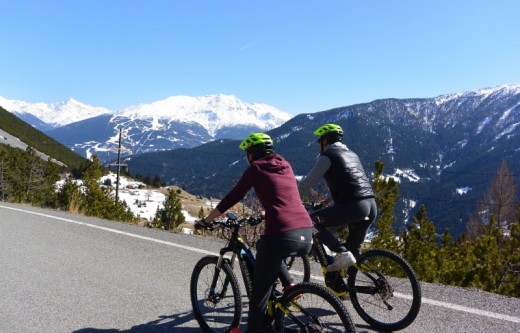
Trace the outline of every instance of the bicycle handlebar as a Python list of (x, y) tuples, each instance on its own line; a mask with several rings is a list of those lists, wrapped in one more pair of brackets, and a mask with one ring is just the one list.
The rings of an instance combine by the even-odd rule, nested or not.
[(255, 216), (245, 217), (239, 220), (236, 215), (232, 213), (229, 213), (225, 215), (227, 217), (225, 221), (219, 220), (215, 220), (211, 221), (208, 225), (204, 226), (199, 224), (195, 224), (195, 229), (200, 229), (213, 230), (219, 226), (226, 228), (230, 228), (229, 229), (242, 226), (246, 223), (251, 226), (255, 226), (263, 221), (263, 217)]

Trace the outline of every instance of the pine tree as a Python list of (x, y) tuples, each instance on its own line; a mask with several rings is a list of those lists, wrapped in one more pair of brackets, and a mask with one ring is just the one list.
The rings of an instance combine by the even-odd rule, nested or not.
[(372, 241), (371, 246), (376, 247), (384, 248), (398, 252), (399, 248), (398, 242), (395, 236), (395, 232), (392, 225), (395, 221), (394, 210), (396, 202), (399, 200), (399, 190), (397, 182), (392, 178), (387, 179), (383, 176), (384, 164), (380, 161), (376, 161), (375, 166), (375, 179), (373, 185), (374, 190), (379, 213), (378, 219), (376, 222), (377, 234)]
[(455, 266), (457, 261), (460, 260), (460, 252), (456, 244), (454, 244), (450, 230), (446, 229), (440, 239), (440, 244), (438, 249), (437, 262), (436, 268), (437, 274), (436, 282), (447, 284), (455, 285), (457, 280), (455, 276), (456, 272)]
[(503, 236), (502, 230), (498, 225), (493, 215), (491, 215), (489, 222), (483, 229), (483, 234), (474, 241), (466, 244), (469, 251), (470, 262), (474, 264), (471, 268), (467, 267), (468, 275), (468, 285), (487, 291), (495, 292), (497, 288), (505, 263), (504, 251), (502, 251), (499, 243)]
[(158, 210), (156, 214), (155, 221), (156, 226), (162, 228), (166, 230), (176, 230), (179, 226), (185, 222), (185, 218), (182, 212), (182, 203), (173, 189), (168, 189), (168, 195), (164, 202), (164, 208)]
[(70, 212), (79, 213), (82, 206), (83, 196), (81, 192), (80, 188), (74, 181), (70, 175), (65, 180), (64, 184), (60, 189), (57, 196), (57, 208)]
[(502, 273), (498, 282), (497, 289), (498, 293), (516, 297), (520, 297), (520, 203), (515, 204), (515, 222), (509, 225), (508, 229), (508, 233), (504, 239), (503, 245), (504, 261), (504, 265), (502, 268)]
[(434, 224), (428, 217), (425, 206), (421, 205), (420, 209), (413, 218), (413, 223), (409, 226), (409, 231), (402, 234), (403, 244), (403, 255), (408, 262), (412, 265), (420, 279), (429, 282), (436, 281), (437, 269), (437, 261), (438, 249), (436, 235), (436, 229)]
[(41, 193), (42, 205), (46, 207), (56, 207), (57, 200), (56, 183), (60, 178), (59, 173), (59, 169), (56, 163), (55, 163), (49, 159), (42, 163), (43, 171), (43, 176), (41, 184), (40, 193)]
[(503, 161), (497, 173), (493, 179), (487, 193), (478, 202), (475, 216), (470, 219), (467, 226), (467, 235), (470, 239), (474, 239), (482, 234), (484, 226), (490, 220), (490, 216), (493, 215), (497, 225), (505, 230), (515, 221), (515, 212), (516, 190), (514, 179), (505, 161)]
[(104, 217), (106, 208), (107, 199), (106, 194), (99, 183), (99, 180), (102, 176), (100, 161), (96, 155), (93, 155), (91, 161), (84, 172), (82, 177), (85, 188), (85, 194), (86, 198), (82, 207), (82, 211), (89, 216), (93, 216)]
[(505, 256), (505, 263), (497, 287), (497, 293), (503, 294), (515, 297), (520, 297), (520, 219), (516, 219), (518, 220), (510, 226), (510, 233), (504, 250)]
[(152, 184), (152, 186), (156, 188), (160, 188), (162, 183), (161, 180), (160, 176), (156, 174), (154, 177)]

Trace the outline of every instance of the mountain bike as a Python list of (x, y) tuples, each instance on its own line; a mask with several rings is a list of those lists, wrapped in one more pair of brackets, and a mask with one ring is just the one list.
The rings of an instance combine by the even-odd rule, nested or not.
[[(344, 299), (350, 299), (354, 308), (363, 320), (375, 328), (384, 331), (392, 331), (401, 330), (410, 325), (416, 318), (420, 310), (422, 298), (421, 288), (415, 272), (406, 260), (394, 252), (383, 249), (369, 249), (363, 252), (359, 257), (356, 264), (344, 270), (328, 272), (326, 267), (332, 263), (331, 251), (313, 235), (313, 244), (309, 257), (293, 258), (293, 267), (299, 267), (302, 272), (300, 281), (309, 281), (304, 278), (309, 275), (304, 272), (310, 272), (310, 257), (320, 265), (326, 286), (338, 297)], [(322, 207), (322, 204), (304, 205), (308, 211), (312, 212)]]
[[(240, 228), (247, 223), (254, 226), (260, 222), (261, 218), (250, 217), (239, 219), (232, 213), (228, 213), (223, 221), (214, 221), (206, 228), (212, 230), (219, 228), (231, 231), (227, 243), (220, 251), (219, 256), (208, 255), (198, 261), (193, 270), (190, 283), (190, 297), (195, 317), (204, 333), (229, 332), (232, 328), (240, 326), (242, 311), (242, 298), (240, 286), (234, 270), (234, 264), (238, 262), (248, 298), (251, 296), (255, 259), (252, 251), (239, 235)], [(279, 282), (275, 282), (268, 304), (265, 323), (268, 332), (355, 332), (355, 327), (345, 306), (332, 292), (322, 285), (309, 282), (299, 283), (290, 288), (284, 294), (276, 289)]]

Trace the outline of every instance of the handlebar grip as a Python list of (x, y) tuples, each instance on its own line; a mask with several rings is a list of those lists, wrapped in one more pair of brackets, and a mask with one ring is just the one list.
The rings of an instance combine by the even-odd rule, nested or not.
[(194, 224), (194, 228), (197, 230), (204, 229), (212, 230), (213, 228), (213, 222), (210, 222), (206, 224), (205, 225), (203, 220), (203, 223), (199, 223), (195, 222)]
[(260, 217), (253, 217), (255, 218), (250, 218), (250, 220), (248, 222), (250, 226), (255, 226), (262, 222), (263, 219)]

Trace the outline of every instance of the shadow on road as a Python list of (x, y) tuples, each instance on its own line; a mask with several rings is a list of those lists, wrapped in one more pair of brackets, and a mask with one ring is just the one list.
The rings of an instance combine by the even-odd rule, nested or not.
[[(178, 327), (190, 321), (195, 321), (195, 318), (191, 311), (178, 314), (158, 316), (158, 319), (151, 321), (147, 323), (138, 325), (126, 330), (115, 329), (85, 328), (74, 331), (71, 333), (146, 333), (150, 332), (159, 333), (173, 332), (178, 333), (189, 333), (200, 332), (200, 328), (196, 322), (194, 327)], [(382, 331), (376, 331), (368, 325), (362, 325), (356, 324), (357, 333), (368, 333), (372, 332), (383, 333), (389, 333)]]
[(370, 326), (369, 325), (365, 325), (355, 324), (356, 328), (356, 333), (393, 333), (390, 331), (384, 331), (376, 330)]
[(196, 323), (196, 327), (188, 328), (190, 327), (177, 327), (195, 319), (191, 311), (178, 314), (170, 315), (164, 315), (160, 316), (155, 320), (126, 329), (120, 330), (121, 329), (84, 328), (71, 332), (74, 333), (145, 333), (150, 332), (159, 333), (166, 332), (187, 333), (200, 332), (200, 329)]

